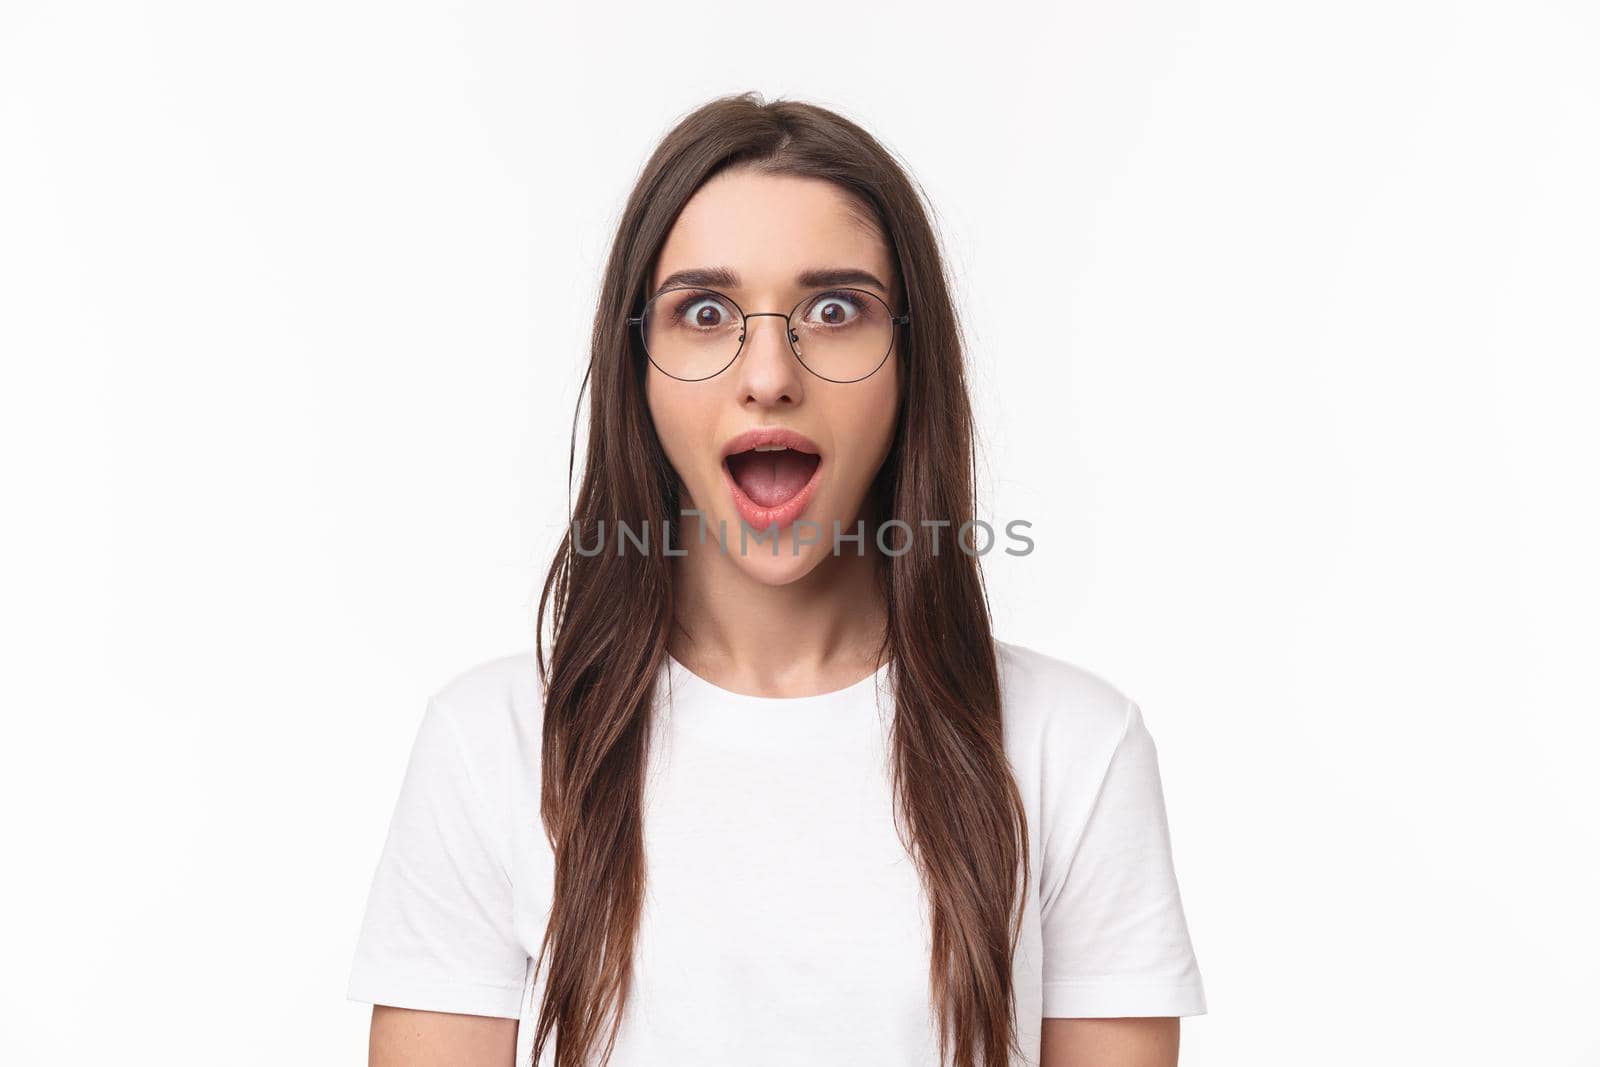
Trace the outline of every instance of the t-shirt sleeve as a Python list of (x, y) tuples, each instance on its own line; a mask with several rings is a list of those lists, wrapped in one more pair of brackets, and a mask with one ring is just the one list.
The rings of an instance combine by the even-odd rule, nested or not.
[(1043, 1016), (1060, 1018), (1085, 1017), (1188, 1016), (1206, 1013), (1205, 996), (1183, 909), (1173, 861), (1156, 749), (1138, 705), (1128, 700), (1124, 728), (1111, 753), (1067, 869), (1042, 889), (1041, 918), (1043, 945)]
[(348, 984), (347, 999), (404, 1008), (510, 1018), (519, 1018), (528, 958), (515, 933), (513, 889), (502, 840), (472, 772), (450, 707), (436, 696), (429, 701), (418, 729), (367, 901)]

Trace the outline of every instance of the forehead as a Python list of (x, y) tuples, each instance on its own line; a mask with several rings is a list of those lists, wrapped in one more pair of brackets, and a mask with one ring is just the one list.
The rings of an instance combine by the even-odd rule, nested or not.
[(833, 183), (820, 179), (736, 169), (722, 173), (697, 190), (679, 214), (664, 244), (649, 285), (653, 290), (666, 275), (679, 270), (704, 267), (726, 267), (738, 274), (745, 292), (791, 290), (800, 270), (823, 268), (858, 268), (868, 270), (893, 285), (893, 268), (888, 247), (870, 217), (864, 217), (851, 196)]

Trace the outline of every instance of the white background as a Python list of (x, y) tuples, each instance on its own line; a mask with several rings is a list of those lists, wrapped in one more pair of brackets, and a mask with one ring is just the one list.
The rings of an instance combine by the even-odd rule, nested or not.
[(1600, 512), (1595, 493), (1600, 221), (1600, 18), (1593, 3), (1072, 3), (1057, 8), (707, 4), (566, 10), (469, 3), (9, 3), (0, 12), (0, 297), (5, 851), (1, 1059), (8, 1063), (364, 1063), (368, 1008), (341, 999), (364, 898), (425, 695), (468, 665), (531, 645), (536, 592), (563, 521), (568, 433), (603, 254), (636, 168), (677, 117), (711, 96), (748, 89), (823, 103), (863, 123), (904, 159), (936, 205), (969, 335), (983, 439), (983, 513), (1034, 522), (1035, 554), (987, 562), (999, 634), (1100, 672), (1140, 702), (1161, 751), (1176, 858), (1212, 1012), (1184, 1024), (1185, 1065), (1600, 1063), (1596, 744)]

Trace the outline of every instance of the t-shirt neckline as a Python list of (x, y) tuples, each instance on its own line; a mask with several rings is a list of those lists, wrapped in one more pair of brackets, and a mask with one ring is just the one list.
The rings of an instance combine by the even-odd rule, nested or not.
[(736, 692), (715, 684), (690, 670), (668, 652), (667, 663), (675, 686), (697, 690), (726, 703), (740, 704), (769, 710), (798, 709), (852, 702), (862, 695), (871, 693), (887, 675), (893, 659), (888, 659), (872, 673), (841, 688), (817, 694), (789, 697), (763, 696)]

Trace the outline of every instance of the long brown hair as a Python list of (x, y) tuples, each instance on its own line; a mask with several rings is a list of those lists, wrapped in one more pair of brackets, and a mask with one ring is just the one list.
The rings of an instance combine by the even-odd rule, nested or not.
[[(547, 575), (538, 607), (538, 657), (544, 697), (541, 815), (555, 860), (554, 901), (535, 970), (550, 962), (531, 1055), (534, 1063), (554, 1031), (557, 1067), (583, 1067), (606, 1030), (602, 1062), (610, 1058), (628, 991), (645, 882), (642, 804), (656, 681), (665, 664), (674, 605), (670, 558), (658, 551), (592, 552), (595, 536), (622, 523), (661, 532), (678, 517), (677, 478), (655, 435), (644, 393), (645, 360), (628, 328), (666, 238), (686, 200), (708, 179), (732, 165), (831, 181), (874, 215), (898, 268), (903, 306), (915, 309), (911, 328), (900, 335), (901, 387), (896, 436), (863, 510), (922, 529), (921, 519), (951, 521), (938, 547), (923, 536), (878, 568), (888, 619), (879, 661), (889, 657), (895, 706), (891, 736), (895, 814), (926, 891), (932, 921), (930, 984), (942, 1052), (957, 1067), (1005, 1065), (1017, 1043), (1012, 967), (1029, 868), (1025, 810), (1003, 748), (998, 670), (983, 579), (974, 554), (952, 549), (951, 538), (974, 514), (975, 456), (960, 332), (937, 239), (917, 188), (890, 153), (859, 125), (817, 106), (747, 93), (713, 100), (684, 117), (653, 151), (625, 205), (606, 266), (591, 337), (589, 422), (583, 475), (568, 529)], [(547, 667), (543, 632), (548, 610), (552, 640)]]

